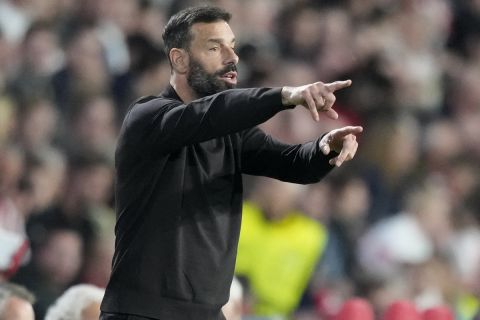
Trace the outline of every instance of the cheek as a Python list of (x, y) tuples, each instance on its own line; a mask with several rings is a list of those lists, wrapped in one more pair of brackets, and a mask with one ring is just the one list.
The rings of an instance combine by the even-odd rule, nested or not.
[(217, 63), (206, 63), (205, 65), (204, 63), (204, 68), (207, 73), (212, 74), (216, 73), (217, 71), (221, 69), (221, 66)]
[(219, 54), (217, 53), (211, 53), (207, 52), (202, 54), (197, 58), (195, 58), (195, 61), (200, 64), (205, 71), (209, 73), (214, 73), (221, 69), (222, 67), (222, 60)]

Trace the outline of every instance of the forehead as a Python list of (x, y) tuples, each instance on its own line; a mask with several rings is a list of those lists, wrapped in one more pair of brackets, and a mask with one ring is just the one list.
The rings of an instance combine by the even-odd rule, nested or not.
[(228, 23), (224, 21), (215, 21), (217, 22), (205, 23), (197, 23), (193, 24), (191, 28), (191, 32), (193, 36), (193, 42), (205, 42), (211, 39), (220, 39), (226, 42), (230, 42), (234, 40), (235, 36)]

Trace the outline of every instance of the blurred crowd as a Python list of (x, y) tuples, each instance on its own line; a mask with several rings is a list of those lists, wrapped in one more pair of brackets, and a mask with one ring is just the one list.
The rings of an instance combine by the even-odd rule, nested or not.
[[(318, 81), (353, 80), (353, 86), (338, 93), (335, 109), (341, 114), (339, 120), (312, 121), (307, 111), (284, 111), (260, 126), (275, 138), (293, 144), (315, 139), (327, 131), (347, 124), (364, 126), (356, 159), (333, 171), (322, 183), (303, 187), (257, 177), (245, 177), (246, 199), (235, 290), (243, 294), (230, 319), (286, 319), (330, 319), (347, 299), (357, 296), (367, 299), (378, 316), (393, 302), (402, 299), (413, 302), (419, 310), (446, 304), (454, 311), (457, 320), (472, 320), (479, 311), (480, 299), (480, 0), (219, 0), (210, 2), (233, 12), (232, 27), (238, 42), (240, 87), (298, 85)], [(170, 15), (187, 6), (206, 2), (183, 0), (0, 0), (0, 284), (22, 286), (33, 294), (36, 319), (55, 319), (55, 306), (69, 300), (79, 286), (90, 285), (87, 296), (97, 296), (108, 280), (114, 245), (114, 153), (117, 134), (127, 108), (139, 96), (159, 94), (169, 82), (170, 67), (162, 48), (161, 32)], [(66, 317), (70, 319), (94, 319), (87, 311)]]

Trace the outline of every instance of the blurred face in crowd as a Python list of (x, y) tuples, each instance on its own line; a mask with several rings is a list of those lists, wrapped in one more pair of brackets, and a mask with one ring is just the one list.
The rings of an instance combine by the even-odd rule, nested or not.
[(23, 152), (19, 148), (12, 146), (7, 146), (0, 149), (0, 194), (4, 193), (8, 193), (16, 187), (24, 169), (25, 161)]
[(116, 136), (115, 117), (115, 108), (113, 103), (110, 99), (103, 97), (96, 97), (82, 106), (82, 110), (78, 116), (73, 120), (74, 134), (87, 150), (100, 152), (109, 146), (114, 145)]
[(66, 176), (66, 161), (64, 155), (57, 151), (51, 150), (47, 150), (37, 164), (31, 165), (29, 168), (28, 178), (32, 188), (32, 198), (34, 210), (38, 212), (54, 205), (63, 195), (64, 190), (63, 189)]
[(41, 74), (48, 74), (54, 71), (58, 64), (61, 56), (58, 44), (58, 40), (54, 31), (47, 28), (43, 28), (34, 32), (28, 37), (25, 39), (24, 48), (24, 59), (26, 64), (31, 71)]
[(28, 148), (34, 150), (35, 148), (50, 144), (53, 138), (57, 124), (58, 116), (57, 112), (51, 101), (46, 100), (42, 100), (30, 105), (22, 120), (19, 134), (21, 137), (23, 144)]
[(345, 221), (356, 221), (365, 217), (370, 206), (370, 196), (368, 187), (364, 180), (357, 178), (351, 178), (341, 189), (337, 197), (336, 208), (338, 217)]
[(196, 23), (192, 26), (190, 31), (192, 38), (189, 48), (186, 51), (188, 63), (186, 70), (188, 84), (198, 97), (202, 97), (235, 87), (237, 83), (237, 69), (238, 57), (234, 51), (235, 41), (235, 37), (228, 23), (224, 21), (218, 21), (210, 23)]
[(79, 188), (80, 196), (85, 203), (96, 205), (104, 205), (109, 201), (112, 192), (113, 176), (113, 170), (109, 165), (101, 163), (93, 164), (76, 172), (72, 178), (73, 183)]
[(72, 230), (62, 229), (49, 234), (49, 238), (44, 248), (41, 249), (39, 260), (40, 267), (45, 275), (49, 275), (51, 277), (51, 281), (60, 286), (68, 285), (70, 283), (75, 279), (82, 264), (82, 258), (83, 244), (82, 239), (78, 233)]
[(304, 190), (303, 186), (296, 184), (283, 182), (278, 180), (270, 179), (264, 179), (257, 185), (256, 194), (258, 197), (257, 201), (267, 217), (272, 220), (279, 220), (285, 217), (293, 211), (297, 206), (299, 197)]
[(96, 93), (104, 91), (108, 86), (109, 78), (103, 49), (98, 37), (93, 29), (86, 29), (78, 32), (74, 37), (72, 41), (68, 46), (66, 53), (68, 68), (77, 82), (79, 92), (90, 93)]
[(28, 301), (15, 297), (10, 297), (6, 303), (3, 310), (0, 314), (0, 319), (23, 320), (34, 320), (34, 314), (32, 306)]

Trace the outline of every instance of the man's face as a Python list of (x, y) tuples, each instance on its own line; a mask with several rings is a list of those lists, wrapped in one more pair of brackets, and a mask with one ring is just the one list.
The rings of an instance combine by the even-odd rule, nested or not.
[(234, 35), (228, 24), (224, 21), (209, 23), (197, 23), (192, 26), (191, 31), (193, 38), (189, 50), (189, 69), (187, 79), (189, 85), (199, 97), (205, 96), (233, 88), (237, 85), (237, 72), (236, 65), (238, 62), (238, 57), (234, 51), (235, 40)]

